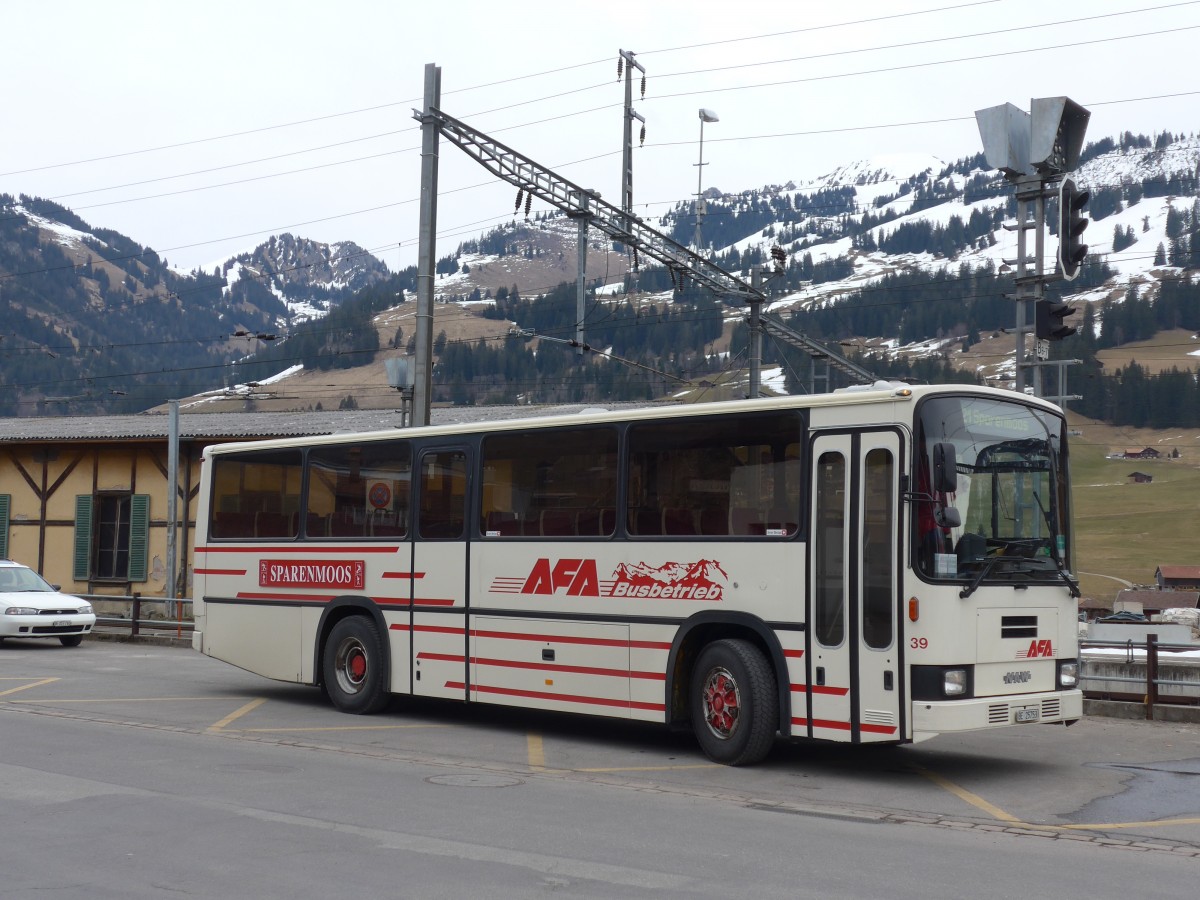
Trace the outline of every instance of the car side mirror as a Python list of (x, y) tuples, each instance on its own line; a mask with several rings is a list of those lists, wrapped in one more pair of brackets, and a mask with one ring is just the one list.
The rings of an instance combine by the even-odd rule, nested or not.
[(953, 444), (948, 442), (939, 442), (934, 444), (932, 449), (933, 465), (933, 488), (935, 492), (944, 493), (956, 492), (958, 488), (956, 452)]

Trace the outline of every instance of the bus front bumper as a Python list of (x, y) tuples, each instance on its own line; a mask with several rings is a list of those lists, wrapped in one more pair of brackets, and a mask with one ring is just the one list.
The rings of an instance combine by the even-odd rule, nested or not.
[(1083, 713), (1083, 693), (1079, 690), (996, 696), (953, 701), (914, 701), (912, 711), (912, 740), (917, 743), (943, 733), (961, 732), (1016, 725), (1048, 723), (1069, 723), (1081, 718)]

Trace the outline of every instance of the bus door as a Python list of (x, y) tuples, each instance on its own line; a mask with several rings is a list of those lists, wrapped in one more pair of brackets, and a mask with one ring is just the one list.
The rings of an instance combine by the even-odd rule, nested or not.
[(897, 641), (899, 604), (899, 508), (900, 436), (891, 430), (847, 433), (821, 433), (812, 440), (813, 462), (808, 603), (809, 643), (808, 688), (810, 733), (812, 737), (857, 742), (897, 740), (902, 734), (900, 648)]
[[(469, 456), (466, 447), (426, 448), (418, 457), (415, 525), (413, 542), (411, 627), (412, 637), (412, 694), (466, 700), (466, 612), (468, 573), (468, 543), (466, 538)], [(393, 665), (406, 664), (394, 658)]]

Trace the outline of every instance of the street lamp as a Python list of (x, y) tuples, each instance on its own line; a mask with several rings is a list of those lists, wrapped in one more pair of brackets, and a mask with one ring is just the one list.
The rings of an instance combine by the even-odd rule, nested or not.
[(716, 112), (710, 109), (700, 108), (698, 112), (700, 124), (699, 159), (697, 164), (698, 172), (698, 180), (696, 196), (696, 223), (694, 241), (697, 253), (702, 251), (701, 223), (705, 212), (705, 202), (702, 195), (702, 175), (704, 163), (703, 158), (703, 146), (704, 124), (718, 122), (719, 118)]

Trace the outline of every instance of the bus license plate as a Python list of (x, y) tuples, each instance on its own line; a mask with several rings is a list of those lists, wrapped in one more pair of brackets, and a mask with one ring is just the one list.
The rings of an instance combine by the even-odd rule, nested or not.
[(1039, 718), (1039, 708), (1035, 707), (1030, 707), (1026, 708), (1017, 709), (1015, 718), (1017, 723), (1036, 722)]

